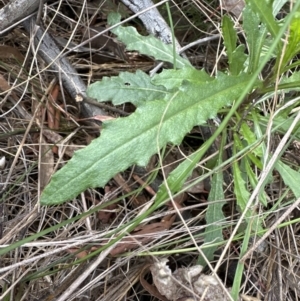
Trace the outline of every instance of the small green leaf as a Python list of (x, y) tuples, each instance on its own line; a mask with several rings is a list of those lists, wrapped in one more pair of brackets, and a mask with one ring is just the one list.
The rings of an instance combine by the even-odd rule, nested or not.
[[(278, 87), (281, 91), (282, 90), (287, 93), (291, 91), (299, 91), (300, 89), (300, 72), (294, 71), (289, 77), (285, 76), (282, 77), (280, 83)], [(290, 66), (289, 67), (290, 69)]]
[(108, 18), (108, 25), (112, 26), (118, 24), (121, 20), (121, 14), (116, 12), (111, 12), (113, 13), (109, 13)]
[(265, 42), (267, 32), (265, 24), (261, 24), (258, 15), (252, 11), (248, 4), (243, 11), (243, 27), (247, 40), (248, 49), (249, 53), (249, 61), (248, 72), (251, 73), (258, 67), (262, 52), (262, 48)]
[[(298, 84), (299, 86), (300, 80), (300, 72), (298, 71), (294, 71), (291, 75), (287, 77), (288, 76), (283, 76), (280, 82), (280, 86), (282, 84), (290, 83), (294, 83), (295, 85), (296, 86), (292, 88), (296, 88)], [(290, 91), (285, 91), (288, 92)]]
[[(183, 58), (177, 53), (174, 59), (174, 54), (172, 45), (164, 43), (153, 36), (143, 36), (138, 33), (135, 27), (130, 26), (126, 27), (119, 26), (111, 30), (117, 36), (119, 40), (125, 44), (128, 51), (137, 51), (142, 54), (149, 56), (161, 61), (168, 62), (173, 64), (176, 58), (176, 65), (178, 68), (182, 68), (186, 66), (191, 66), (191, 64), (188, 60)], [(115, 14), (110, 14), (108, 17), (108, 21), (110, 25), (116, 24), (117, 19)]]
[(149, 101), (159, 99), (164, 99), (166, 94), (166, 90), (163, 86), (155, 85), (151, 83), (151, 78), (145, 73), (139, 70), (136, 73), (122, 72), (118, 76), (110, 77), (105, 77), (100, 81), (97, 82), (90, 85), (87, 90), (87, 94), (91, 97), (96, 99), (100, 102), (101, 101), (112, 101), (114, 105), (124, 104), (122, 103), (130, 102), (136, 105), (142, 101)]
[(232, 61), (232, 55), (235, 49), (236, 49), (237, 37), (236, 31), (234, 28), (234, 24), (232, 20), (226, 15), (224, 15), (222, 21), (222, 33), (224, 41), (224, 44), (226, 48), (226, 52), (229, 59), (229, 62)]
[[(251, 154), (250, 152), (246, 154), (243, 159), (243, 166), (245, 171), (245, 175), (244, 178), (249, 181), (253, 189), (254, 188), (258, 185), (257, 184), (258, 180), (252, 169), (250, 165), (250, 161), (252, 161), (261, 171), (263, 167), (263, 165), (259, 159), (254, 155), (256, 147), (254, 150), (253, 148)], [(241, 141), (237, 135), (235, 137), (235, 147), (239, 150), (243, 150), (245, 147), (246, 141), (248, 145), (253, 145), (258, 140), (254, 137), (256, 136), (250, 130), (248, 126), (244, 121), (241, 126), (241, 130), (240, 132), (245, 135), (243, 135), (245, 140)], [(263, 191), (259, 193), (259, 198), (262, 204), (265, 206), (267, 205), (266, 196), (264, 191)], [(258, 156), (262, 156), (262, 150), (258, 154), (256, 153)]]
[[(223, 241), (222, 225), (218, 224), (225, 220), (225, 217), (223, 213), (222, 208), (225, 203), (224, 199), (223, 186), (223, 176), (221, 171), (213, 176), (211, 184), (211, 189), (208, 200), (208, 207), (205, 217), (207, 225), (205, 229), (204, 240), (204, 244), (215, 243)], [(203, 252), (206, 257), (208, 261), (212, 261), (214, 258), (214, 254), (218, 246), (211, 246), (204, 249), (203, 248)], [(203, 266), (206, 266), (206, 261), (200, 257), (198, 263)]]
[[(225, 203), (224, 199), (225, 199), (223, 188), (223, 175), (222, 171), (213, 175), (211, 183), (211, 189), (208, 198), (208, 206), (205, 217), (207, 226), (205, 229), (204, 240), (205, 245), (206, 244), (224, 241), (223, 240), (222, 225), (217, 223), (222, 223), (225, 219), (222, 209)], [(214, 254), (218, 246), (211, 246), (202, 250), (207, 260), (211, 262), (214, 258)], [(198, 260), (198, 264), (206, 267), (206, 260), (201, 256)], [(219, 151), (219, 155), (217, 165), (219, 166), (222, 162), (223, 153)], [(227, 136), (223, 135), (221, 144), (220, 149), (223, 149)]]
[[(237, 200), (237, 204), (240, 211), (241, 213), (245, 210), (247, 203), (248, 200), (250, 196), (248, 189), (246, 187), (244, 179), (243, 179), (241, 171), (239, 166), (237, 162), (236, 161), (233, 165), (234, 186), (234, 192)], [(246, 216), (249, 218), (250, 216), (251, 218), (251, 212), (247, 212)]]
[[(253, 170), (250, 165), (249, 160), (247, 157), (245, 160), (245, 170), (247, 174), (249, 181), (254, 190), (257, 185), (258, 181), (257, 177), (253, 171)], [(267, 197), (265, 191), (260, 191), (259, 195), (259, 199), (262, 205), (266, 207), (267, 205)]]
[(281, 161), (277, 161), (275, 167), (280, 174), (284, 182), (293, 192), (296, 198), (299, 198), (300, 196), (300, 184), (299, 186), (300, 180), (300, 172), (296, 171), (292, 169)]
[[(230, 104), (239, 97), (246, 87), (251, 76), (243, 74), (237, 77), (224, 75), (220, 73), (216, 79), (207, 83), (192, 83), (185, 81), (177, 92), (170, 93), (168, 100), (157, 100), (141, 103), (133, 114), (128, 117), (105, 122), (100, 136), (84, 149), (76, 152), (71, 160), (60, 170), (54, 174), (50, 183), (44, 190), (41, 196), (41, 203), (45, 205), (58, 204), (75, 197), (81, 192), (90, 187), (102, 187), (116, 174), (135, 164), (143, 166), (147, 164), (150, 157), (168, 143), (179, 144), (187, 132), (191, 130), (193, 126), (203, 124), (207, 119), (215, 117), (219, 109)], [(180, 73), (181, 69), (176, 71)]]
[[(254, 132), (249, 127), (247, 123), (243, 121), (241, 125), (240, 131), (242, 134), (245, 140), (247, 141), (248, 145), (250, 145), (254, 143), (258, 140)], [(259, 146), (252, 150), (252, 152), (255, 156), (262, 157), (263, 153), (261, 147)]]
[[(237, 202), (238, 209), (239, 207), (240, 212), (244, 212), (246, 210), (248, 199), (249, 201), (250, 195), (250, 194), (247, 187), (242, 173), (238, 161), (234, 161), (233, 166), (234, 193), (235, 193), (236, 198)], [(262, 230), (262, 226), (258, 218), (254, 215), (257, 214), (250, 209), (248, 209), (245, 214), (247, 223), (249, 223), (252, 219), (253, 221), (253, 225), (255, 225), (255, 227), (254, 231), (256, 232)], [(236, 152), (236, 147), (240, 142), (239, 138), (236, 133), (235, 135), (234, 133), (234, 142), (233, 153), (235, 156)], [(242, 158), (241, 161), (243, 166), (245, 166), (244, 158)]]
[(236, 46), (237, 40), (237, 35), (235, 30), (233, 21), (227, 16), (225, 15), (222, 20), (222, 32), (224, 40), (224, 44), (226, 48), (226, 54), (227, 52), (230, 73), (233, 75), (238, 75), (244, 68), (244, 62), (246, 61), (247, 57), (245, 53), (245, 46), (240, 44), (237, 48)]
[(230, 71), (232, 75), (237, 75), (244, 70), (244, 64), (248, 57), (245, 53), (245, 47), (244, 45), (240, 45), (233, 51), (232, 56), (232, 60), (230, 63)]

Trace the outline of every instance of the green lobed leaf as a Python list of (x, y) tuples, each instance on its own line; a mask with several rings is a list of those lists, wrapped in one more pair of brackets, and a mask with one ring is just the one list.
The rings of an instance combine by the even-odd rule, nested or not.
[(87, 92), (88, 96), (96, 99), (100, 102), (101, 101), (112, 101), (114, 105), (124, 104), (122, 103), (130, 102), (136, 105), (142, 101), (149, 101), (157, 99), (163, 99), (167, 93), (165, 88), (159, 84), (155, 85), (151, 83), (150, 77), (145, 73), (139, 70), (135, 72), (137, 73), (121, 72), (119, 76), (109, 77), (105, 77), (100, 81), (96, 82), (92, 84), (88, 87)]
[(186, 80), (192, 83), (205, 83), (209, 81), (211, 81), (215, 78), (209, 76), (204, 70), (198, 70), (194, 68), (186, 67), (182, 69), (180, 73), (177, 72), (177, 70), (171, 69), (165, 70), (162, 72), (153, 76), (152, 80), (151, 80), (153, 84), (159, 85), (163, 85), (167, 90), (171, 90), (175, 88), (180, 86), (184, 80)]
[[(203, 124), (207, 119), (215, 117), (219, 109), (232, 103), (244, 90), (250, 79), (250, 75), (242, 74), (237, 77), (219, 74), (217, 78), (207, 83), (201, 82), (197, 84), (185, 81), (177, 92), (170, 93), (169, 100), (157, 100), (142, 103), (133, 114), (128, 117), (105, 122), (100, 136), (84, 149), (76, 152), (71, 160), (53, 176), (50, 183), (44, 190), (41, 196), (41, 203), (45, 205), (58, 204), (75, 197), (89, 187), (102, 187), (116, 174), (135, 164), (143, 166), (147, 164), (150, 157), (168, 143), (179, 144), (187, 132), (191, 130), (193, 126)], [(179, 74), (182, 70), (176, 70)]]
[[(126, 49), (130, 51), (137, 51), (141, 54), (143, 54), (165, 62), (174, 63), (174, 59), (176, 60), (176, 65), (178, 68), (182, 68), (185, 66), (191, 66), (191, 64), (188, 60), (183, 58), (178, 54), (174, 58), (174, 54), (172, 45), (164, 43), (153, 36), (143, 36), (138, 33), (135, 27), (128, 26), (128, 27), (119, 26), (111, 30), (118, 38), (122, 42), (126, 45)], [(108, 17), (108, 21), (109, 25), (115, 25), (119, 20), (119, 14), (111, 13)]]
[[(298, 85), (299, 87), (300, 79), (300, 73), (299, 71), (295, 71), (289, 76), (283, 76), (281, 80), (280, 81), (280, 85), (283, 84), (289, 83), (293, 83), (296, 85), (292, 88), (297, 88)], [(286, 92), (290, 92), (288, 91), (290, 90), (286, 91)]]

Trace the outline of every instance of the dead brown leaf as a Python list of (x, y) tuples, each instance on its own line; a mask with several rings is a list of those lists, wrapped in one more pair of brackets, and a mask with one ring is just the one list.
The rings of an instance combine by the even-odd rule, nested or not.
[(24, 59), (24, 57), (18, 49), (14, 47), (2, 45), (0, 47), (0, 59), (14, 59), (18, 61), (19, 63), (23, 63)]
[(40, 142), (40, 146), (41, 158), (39, 172), (39, 178), (40, 188), (42, 191), (49, 182), (52, 175), (54, 171), (54, 156), (51, 147), (46, 142), (44, 137), (42, 135)]
[[(145, 225), (142, 228), (142, 229), (136, 232), (130, 236), (123, 238), (117, 245), (110, 253), (113, 256), (123, 253), (129, 250), (134, 249), (151, 241), (154, 240), (156, 234), (162, 231), (166, 230), (170, 228), (175, 219), (175, 215), (173, 215), (169, 221), (162, 222)], [(154, 234), (153, 236), (148, 234)]]
[(226, 11), (231, 13), (237, 17), (238, 18), (241, 14), (241, 13), (245, 6), (245, 4), (244, 0), (221, 0), (221, 5), (223, 10), (227, 10)]
[(100, 220), (102, 224), (107, 224), (109, 221), (112, 215), (115, 214), (116, 210), (114, 209), (116, 209), (118, 205), (115, 203), (113, 204), (111, 204), (104, 208), (100, 210), (97, 214), (98, 219)]
[(87, 257), (88, 255), (88, 251), (84, 250), (85, 251), (78, 252), (78, 249), (76, 248), (71, 248), (66, 251), (71, 254), (75, 254), (75, 257), (78, 259), (82, 259)]

